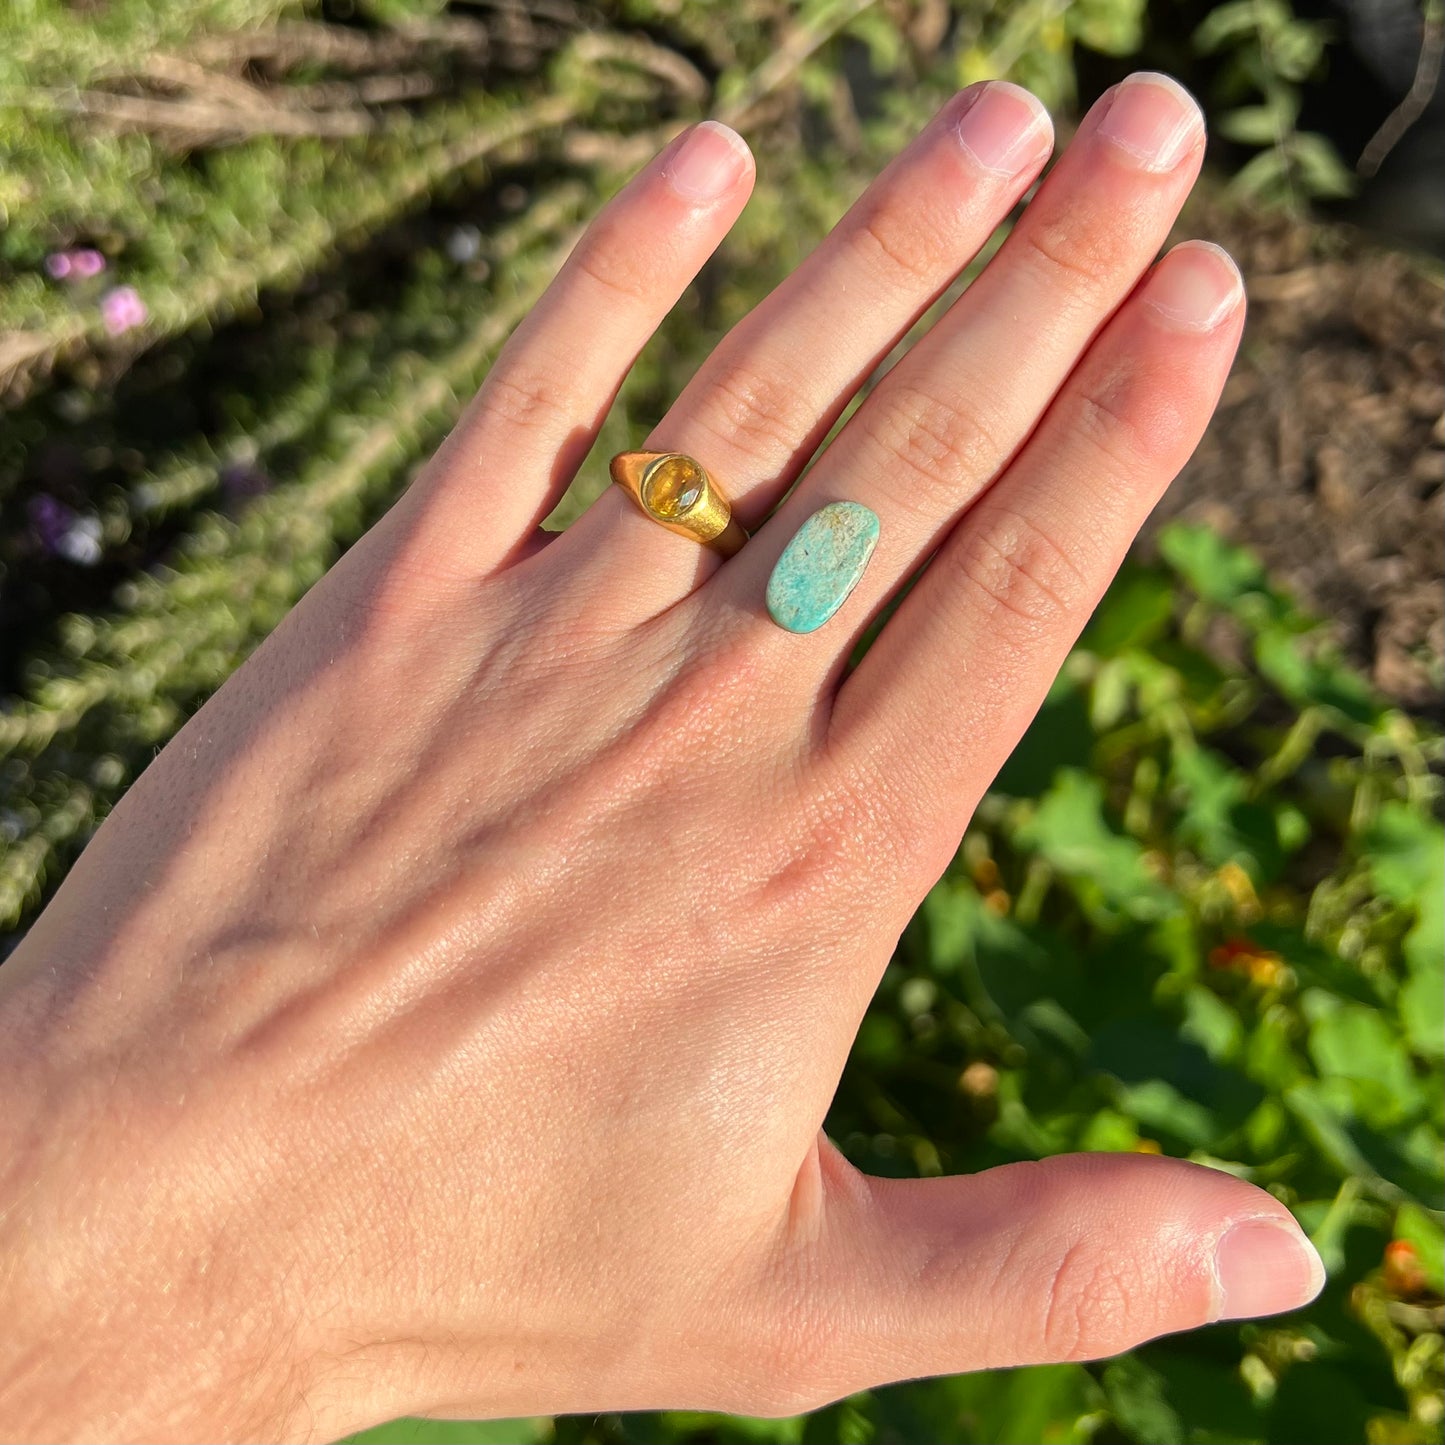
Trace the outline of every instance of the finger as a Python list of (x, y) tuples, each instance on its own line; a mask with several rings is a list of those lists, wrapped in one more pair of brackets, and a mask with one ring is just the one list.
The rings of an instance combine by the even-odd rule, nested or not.
[(1227, 255), (1206, 242), (1179, 245), (1158, 266), (1102, 335), (1012, 467), (960, 522), (839, 694), (830, 726), (830, 748), (856, 768), (876, 760), (870, 776), (934, 845), (935, 859), (952, 851), (963, 820), (1022, 734), (1146, 516), (1196, 445), (1218, 399), (1243, 327), (1244, 297), (1241, 276)]
[(483, 386), (404, 503), (422, 514), (414, 544), (434, 566), (449, 559), (459, 573), (474, 579), (479, 569), (501, 561), (550, 512), (589, 450), (619, 385), (637, 354), (736, 219), (752, 187), (753, 163), (745, 142), (726, 126), (707, 120), (674, 141), (608, 204), (586, 230), (552, 284), (506, 344)]
[[(872, 185), (807, 260), (727, 336), (695, 375), (646, 443), (648, 450), (678, 450), (697, 456), (726, 489), (744, 525), (755, 526), (797, 476), (858, 389), (896, 343), (970, 261), (1037, 175), (1052, 147), (1052, 127), (1040, 102), (1017, 86), (991, 81), (957, 95)], [(649, 523), (619, 491), (608, 491), (582, 520), (566, 545), (578, 555), (602, 560), (613, 575), (625, 576), (646, 606), (673, 600), (716, 564), (709, 554)]]
[(801, 1409), (899, 1378), (1040, 1363), (1088, 1360), (1119, 1353), (1154, 1337), (1218, 1321), (1275, 1314), (1301, 1307), (1317, 1295), (1325, 1279), (1319, 1256), (1287, 1210), (1270, 1194), (1223, 1172), (1179, 1161), (1122, 1154), (1092, 1154), (1002, 1166), (977, 1175), (937, 1180), (885, 1180), (859, 1175), (835, 1155), (824, 1162), (820, 1215), (777, 1276), (785, 1338), (772, 1351), (801, 1398), (783, 1404)]
[[(882, 521), (880, 545), (849, 609), (856, 629), (932, 553), (948, 530), (1019, 448), (1090, 342), (1158, 252), (1197, 174), (1204, 142), (1203, 117), (1189, 94), (1167, 77), (1138, 74), (1100, 101), (993, 261), (940, 321), (884, 379), (730, 573), (724, 586), (737, 606), (756, 605), (775, 560), (806, 517), (827, 502), (844, 499), (868, 506)], [(846, 631), (831, 629), (795, 647), (801, 671), (830, 669), (849, 651)]]

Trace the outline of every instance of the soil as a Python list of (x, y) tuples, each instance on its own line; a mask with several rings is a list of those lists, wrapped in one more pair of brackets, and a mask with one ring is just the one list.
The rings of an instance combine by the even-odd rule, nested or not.
[(1239, 211), (1214, 200), (1193, 210), (1187, 232), (1216, 240), (1236, 255), (1246, 276), (1251, 311), (1244, 343), (1210, 430), (1150, 524), (1177, 517), (1206, 522), (1231, 539), (1248, 544), (1309, 609), (1333, 622), (1344, 650), (1389, 697), (1413, 712), (1445, 717), (1445, 585), (1445, 291), (1437, 263), (1380, 248), (1357, 232)]

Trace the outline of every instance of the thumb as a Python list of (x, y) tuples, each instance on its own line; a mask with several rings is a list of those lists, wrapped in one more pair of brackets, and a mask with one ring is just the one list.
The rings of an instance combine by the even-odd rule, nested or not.
[(876, 1179), (857, 1173), (829, 1148), (822, 1162), (822, 1194), (801, 1299), (795, 1291), (786, 1310), (795, 1327), (806, 1320), (812, 1339), (793, 1356), (819, 1377), (803, 1387), (815, 1403), (903, 1377), (1103, 1357), (1123, 1351), (1153, 1337), (1219, 1320), (1272, 1314), (1300, 1307), (1316, 1296), (1325, 1281), (1320, 1257), (1286, 1209), (1269, 1194), (1220, 1171), (1175, 1160), (1123, 1154), (1078, 1155), (1004, 1166), (974, 1176), (918, 1181)]

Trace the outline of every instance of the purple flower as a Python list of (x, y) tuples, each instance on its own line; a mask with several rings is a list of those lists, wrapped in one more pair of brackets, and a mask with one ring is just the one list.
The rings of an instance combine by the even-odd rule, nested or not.
[(39, 493), (30, 498), (26, 509), (33, 530), (42, 547), (53, 553), (58, 552), (60, 541), (76, 514), (69, 508), (48, 493)]
[(85, 566), (93, 565), (100, 560), (102, 553), (102, 529), (100, 519), (93, 515), (79, 514), (48, 493), (39, 493), (29, 500), (27, 511), (34, 534), (42, 547), (51, 554)]
[(46, 271), (53, 279), (74, 281), (91, 279), (106, 269), (106, 261), (101, 252), (91, 246), (54, 252), (47, 256), (44, 263)]
[(142, 325), (148, 317), (148, 311), (137, 291), (132, 286), (119, 286), (107, 291), (101, 302), (102, 315), (106, 329), (113, 336), (118, 336), (135, 327)]

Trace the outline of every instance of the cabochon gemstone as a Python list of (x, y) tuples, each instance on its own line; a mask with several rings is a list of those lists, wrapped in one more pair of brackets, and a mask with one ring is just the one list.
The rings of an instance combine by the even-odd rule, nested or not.
[(641, 488), (642, 499), (647, 507), (660, 517), (671, 520), (686, 515), (699, 500), (703, 490), (703, 475), (695, 462), (683, 455), (673, 455), (656, 462), (644, 475)]
[(861, 504), (837, 501), (818, 510), (803, 523), (776, 563), (767, 586), (766, 601), (771, 618), (787, 631), (804, 635), (818, 629), (834, 615), (855, 588), (867, 566), (880, 535), (880, 523), (876, 514)]

